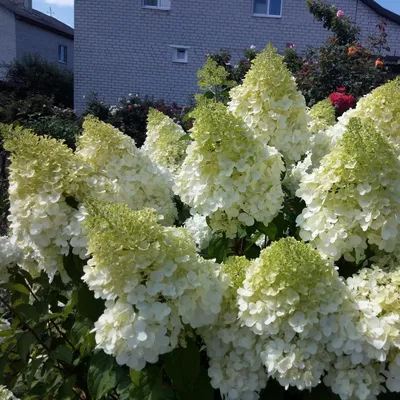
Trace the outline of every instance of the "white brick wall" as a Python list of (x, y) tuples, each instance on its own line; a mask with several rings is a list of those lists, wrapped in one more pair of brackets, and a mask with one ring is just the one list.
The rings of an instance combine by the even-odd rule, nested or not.
[[(288, 43), (296, 43), (298, 49), (302, 50), (309, 44), (316, 45), (326, 39), (328, 33), (323, 29), (322, 24), (313, 22), (313, 17), (308, 11), (305, 0), (283, 0), (283, 9), (282, 18), (264, 18), (252, 16), (252, 0), (172, 0), (172, 7), (170, 11), (158, 11), (141, 8), (141, 0), (75, 0), (75, 107), (79, 110), (83, 110), (86, 101), (83, 97), (95, 91), (108, 102), (113, 103), (121, 96), (131, 93), (138, 93), (184, 104), (188, 101), (189, 96), (197, 91), (196, 73), (205, 61), (204, 54), (228, 47), (236, 60), (242, 54), (242, 50), (252, 44), (261, 49), (270, 41), (282, 51)], [(364, 36), (368, 36), (365, 32), (376, 32), (375, 27), (380, 17), (358, 0), (329, 0), (359, 22), (364, 30)], [(169, 45), (181, 45), (190, 46), (188, 64), (172, 63), (172, 50)], [(387, 23), (393, 50), (399, 49), (400, 26), (393, 23)]]
[(0, 6), (0, 79), (4, 78), (5, 69), (5, 65), (11, 62), (16, 56), (16, 31), (14, 14), (8, 10)]

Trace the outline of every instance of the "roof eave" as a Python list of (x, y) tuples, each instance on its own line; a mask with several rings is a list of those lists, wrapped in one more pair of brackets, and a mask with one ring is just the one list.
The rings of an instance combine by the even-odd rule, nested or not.
[(400, 24), (400, 15), (397, 14), (385, 8), (379, 4), (374, 0), (361, 0), (361, 1), (382, 17), (386, 18), (389, 20), (398, 24)]
[(19, 20), (23, 21), (32, 25), (37, 26), (46, 30), (57, 34), (61, 36), (63, 36), (69, 39), (74, 40), (74, 35), (63, 31), (58, 29), (54, 27), (52, 27), (39, 21), (35, 21), (29, 18), (25, 17), (21, 15), (15, 14), (15, 18)]

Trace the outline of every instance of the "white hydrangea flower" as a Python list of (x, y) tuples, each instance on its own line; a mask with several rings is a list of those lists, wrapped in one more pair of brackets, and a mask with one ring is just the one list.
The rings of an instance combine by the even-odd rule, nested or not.
[(16, 245), (14, 240), (6, 236), (0, 236), (0, 283), (8, 282), (8, 273), (7, 268), (15, 264), (19, 263), (22, 257), (22, 250)]
[(230, 110), (236, 115), (242, 118), (245, 122), (264, 143), (274, 147), (283, 154), (284, 158), (288, 165), (299, 160), (310, 148), (311, 135), (307, 126), (308, 120), (306, 104), (303, 95), (297, 89), (295, 80), (285, 65), (283, 57), (269, 44), (265, 50), (257, 55), (250, 70), (246, 75), (242, 85), (237, 86), (230, 91), (231, 100), (229, 104)]
[(13, 395), (13, 393), (4, 386), (1, 386), (0, 384), (0, 400), (19, 400), (18, 398)]
[(127, 205), (134, 210), (139, 210), (147, 207), (154, 208), (164, 219), (166, 225), (173, 225), (177, 212), (172, 199), (173, 194), (168, 179), (156, 165), (152, 162), (148, 156), (137, 149), (133, 140), (108, 124), (102, 122), (90, 116), (85, 119), (83, 126), (84, 133), (79, 139), (76, 154), (83, 164), (89, 167), (82, 178), (85, 182), (81, 189), (80, 198), (88, 196), (101, 200), (110, 201)]
[(191, 206), (193, 213), (198, 213), (204, 216), (210, 216), (210, 226), (214, 232), (225, 232), (227, 236), (234, 238), (240, 226), (252, 226), (256, 220), (267, 225), (278, 213), (282, 205), (284, 195), (281, 187), (280, 176), (284, 168), (281, 156), (274, 148), (266, 146), (260, 138), (255, 138), (240, 120), (232, 115), (223, 104), (204, 101), (198, 107), (194, 114), (196, 119), (192, 132), (193, 141), (188, 147), (187, 156), (180, 172), (176, 179), (174, 189), (184, 202)]
[(391, 392), (400, 392), (400, 353), (398, 353), (394, 361), (389, 364), (388, 368), (389, 369), (383, 373), (386, 377), (386, 385), (387, 389)]
[(385, 380), (383, 375), (384, 371), (384, 364), (376, 363), (372, 363), (365, 365), (353, 365), (349, 357), (339, 357), (336, 361), (333, 366), (324, 378), (324, 384), (330, 387), (334, 393), (340, 396), (341, 400), (376, 400), (378, 395), (386, 390), (382, 385)]
[(184, 222), (184, 227), (189, 230), (192, 234), (195, 242), (200, 250), (207, 248), (212, 238), (213, 234), (212, 230), (208, 225), (206, 219), (207, 217), (203, 216), (199, 214), (195, 214), (189, 218)]
[(150, 108), (148, 116), (147, 127), (147, 135), (145, 143), (141, 150), (146, 154), (161, 168), (167, 169), (171, 174), (175, 174), (178, 170), (183, 162), (186, 154), (187, 141), (180, 139), (185, 135), (185, 131), (169, 117), (161, 112), (154, 109)]
[(353, 299), (355, 301), (360, 312), (360, 328), (366, 344), (363, 344), (364, 360), (375, 360), (384, 363), (389, 360), (390, 352), (393, 351), (400, 353), (400, 268), (390, 270), (381, 268), (377, 266), (363, 269), (351, 277), (347, 279), (347, 284)]
[(256, 334), (263, 338), (261, 357), (269, 375), (286, 387), (295, 386), (301, 390), (314, 387), (319, 384), (322, 375), (329, 367), (333, 356), (326, 350), (325, 343), (329, 343), (332, 331), (326, 327), (328, 318), (335, 318), (344, 312), (344, 306), (348, 301), (348, 293), (335, 268), (330, 262), (323, 259), (320, 254), (309, 246), (292, 238), (287, 238), (274, 243), (266, 249), (262, 250), (259, 258), (251, 262), (242, 286), (238, 290), (239, 318), (243, 325), (249, 328)]
[(246, 270), (250, 262), (243, 257), (231, 257), (223, 264), (221, 278), (224, 285), (228, 287), (224, 294), (221, 312), (217, 321), (212, 326), (199, 330), (206, 345), (207, 354), (210, 359), (208, 373), (211, 379), (211, 385), (220, 391), (222, 398), (232, 400), (238, 399), (255, 400), (259, 398), (259, 392), (266, 386), (268, 378), (261, 361), (260, 354), (262, 347), (262, 339), (246, 327), (241, 327), (237, 319), (236, 292), (238, 287), (242, 284)]
[[(223, 287), (218, 279), (219, 267), (216, 263), (199, 258), (191, 233), (184, 228), (164, 227), (157, 223), (158, 217), (154, 210), (133, 211), (124, 205), (93, 201), (87, 205), (88, 215), (84, 222), (89, 240), (89, 252), (92, 256), (85, 267), (83, 279), (96, 296), (108, 300), (108, 311), (99, 321), (97, 327), (97, 345), (106, 349), (114, 343), (112, 338), (116, 335), (122, 344), (108, 349), (108, 353), (117, 356), (117, 361), (137, 369), (143, 368), (146, 362), (156, 362), (158, 355), (170, 350), (177, 345), (174, 337), (178, 337), (182, 324), (189, 324), (193, 329), (214, 323), (221, 308)], [(116, 334), (112, 328), (121, 308), (126, 315), (119, 320)], [(150, 346), (152, 350), (142, 353), (136, 351), (137, 346)], [(154, 337), (159, 338), (159, 346), (154, 343)], [(135, 328), (138, 323), (141, 328)]]
[(387, 252), (394, 252), (399, 240), (398, 228), (400, 221), (400, 165), (390, 144), (368, 123), (353, 118), (341, 139), (328, 155), (324, 157), (319, 168), (308, 174), (304, 175), (299, 190), (295, 193), (304, 200), (307, 206), (296, 220), (300, 228), (300, 236), (305, 241), (309, 241), (321, 252), (337, 260), (343, 255), (349, 260), (359, 260), (363, 258), (365, 250), (369, 244)]
[(79, 169), (74, 161), (72, 151), (59, 141), (45, 137), (39, 137), (28, 131), (16, 127), (11, 134), (7, 136), (4, 146), (11, 154), (11, 161), (9, 181), (10, 214), (8, 218), (14, 243), (24, 251), (24, 259), (20, 262), (20, 266), (36, 276), (43, 270), (47, 273), (51, 281), (58, 271), (65, 277), (62, 260), (62, 256), (69, 253), (69, 238), (64, 229), (68, 226), (73, 209), (66, 202), (66, 194), (71, 190), (71, 183)]
[(98, 347), (108, 354), (115, 356), (118, 364), (125, 365), (136, 370), (142, 370), (147, 362), (152, 363), (157, 362), (160, 355), (171, 351), (178, 345), (178, 337), (182, 328), (182, 324), (176, 310), (165, 303), (155, 302), (151, 304), (144, 302), (135, 310), (133, 305), (119, 298), (117, 301), (107, 301), (105, 311), (95, 324), (95, 339)]
[(312, 171), (313, 166), (312, 157), (312, 153), (308, 152), (304, 159), (300, 161), (296, 164), (291, 165), (287, 170), (284, 180), (282, 182), (283, 186), (288, 189), (290, 193), (294, 195), (299, 188), (300, 183), (305, 175), (310, 174)]

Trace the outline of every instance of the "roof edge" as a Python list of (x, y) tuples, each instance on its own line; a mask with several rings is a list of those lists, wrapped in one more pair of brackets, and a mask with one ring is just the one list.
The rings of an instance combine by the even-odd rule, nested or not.
[(30, 18), (25, 17), (21, 15), (15, 14), (15, 18), (30, 24), (33, 25), (37, 26), (46, 30), (52, 32), (70, 39), (74, 40), (74, 35), (65, 32), (56, 28), (50, 26), (46, 24), (39, 21), (35, 21)]
[(368, 6), (370, 8), (378, 14), (383, 17), (395, 23), (400, 24), (400, 15), (397, 14), (385, 8), (379, 4), (374, 0), (361, 0), (361, 2)]

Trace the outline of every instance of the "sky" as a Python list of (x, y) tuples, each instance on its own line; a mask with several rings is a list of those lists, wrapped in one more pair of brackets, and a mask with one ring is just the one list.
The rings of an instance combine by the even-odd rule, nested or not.
[[(74, 25), (74, 15), (73, 10), (74, 0), (33, 0), (33, 7), (36, 9), (49, 14), (51, 6), (52, 16), (73, 27)], [(375, 0), (384, 7), (399, 14), (400, 16), (400, 0)]]

